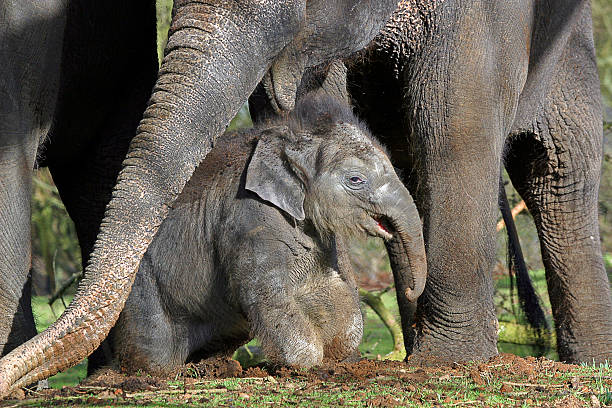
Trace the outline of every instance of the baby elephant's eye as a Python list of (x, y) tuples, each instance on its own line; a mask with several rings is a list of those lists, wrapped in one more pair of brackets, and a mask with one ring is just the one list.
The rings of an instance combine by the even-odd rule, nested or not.
[(349, 188), (354, 189), (361, 189), (367, 182), (366, 178), (364, 176), (357, 174), (350, 174), (346, 179), (346, 183)]

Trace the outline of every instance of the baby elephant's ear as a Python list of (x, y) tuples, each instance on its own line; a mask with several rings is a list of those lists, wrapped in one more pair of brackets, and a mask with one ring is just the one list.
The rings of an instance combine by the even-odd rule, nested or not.
[(262, 199), (271, 203), (298, 220), (304, 220), (305, 216), (303, 205), (305, 196), (303, 184), (291, 169), (288, 163), (283, 158), (283, 153), (281, 137), (273, 132), (268, 132), (259, 139), (247, 170), (246, 181), (246, 189), (255, 193)]

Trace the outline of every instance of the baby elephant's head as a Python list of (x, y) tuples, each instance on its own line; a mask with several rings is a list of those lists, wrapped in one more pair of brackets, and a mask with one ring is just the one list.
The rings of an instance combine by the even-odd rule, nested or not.
[(405, 295), (413, 302), (422, 292), (425, 283), (426, 265), (421, 222), (411, 195), (398, 177), (385, 151), (353, 114), (349, 106), (322, 94), (309, 94), (299, 100), (294, 111), (287, 120), (268, 127), (262, 132), (247, 171), (246, 187), (298, 220), (308, 219), (323, 238), (334, 234), (351, 235), (362, 232), (396, 243), (389, 248), (401, 248), (407, 258), (409, 281), (413, 283)]

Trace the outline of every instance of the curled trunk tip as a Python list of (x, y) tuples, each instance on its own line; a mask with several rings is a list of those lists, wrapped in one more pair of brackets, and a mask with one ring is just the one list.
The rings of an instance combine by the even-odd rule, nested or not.
[(387, 245), (394, 275), (398, 275), (402, 283), (401, 287), (397, 287), (398, 293), (403, 293), (406, 298), (409, 302), (415, 302), (423, 292), (426, 284), (427, 268), (424, 240), (422, 230), (422, 226), (418, 212), (414, 203), (407, 190), (405, 190), (406, 200), (409, 204), (403, 211), (390, 217), (395, 231), (391, 240)]

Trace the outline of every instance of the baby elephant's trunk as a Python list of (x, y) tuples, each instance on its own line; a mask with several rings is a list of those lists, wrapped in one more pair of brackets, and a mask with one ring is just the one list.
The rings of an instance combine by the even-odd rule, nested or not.
[(393, 197), (389, 197), (386, 202), (393, 203), (393, 207), (386, 212), (387, 220), (393, 232), (393, 238), (386, 243), (395, 280), (398, 299), (403, 295), (411, 303), (415, 302), (424, 290), (427, 272), (427, 267), (421, 220), (412, 197), (403, 184), (398, 179), (398, 187), (391, 190)]
[(394, 230), (392, 239), (385, 241), (394, 278), (404, 340), (407, 354), (411, 353), (415, 334), (413, 326), (415, 315), (417, 298), (423, 293), (426, 281), (427, 267), (425, 249), (421, 221), (414, 202), (410, 194), (399, 179), (397, 183), (401, 186), (396, 189), (393, 197), (389, 197), (388, 203), (394, 203), (387, 213), (389, 227)]

